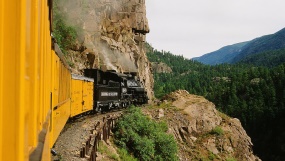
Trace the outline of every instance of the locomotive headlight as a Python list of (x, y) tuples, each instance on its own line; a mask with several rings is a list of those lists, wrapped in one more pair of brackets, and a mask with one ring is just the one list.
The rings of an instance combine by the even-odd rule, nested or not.
[(122, 88), (122, 93), (127, 93), (127, 89), (126, 88)]

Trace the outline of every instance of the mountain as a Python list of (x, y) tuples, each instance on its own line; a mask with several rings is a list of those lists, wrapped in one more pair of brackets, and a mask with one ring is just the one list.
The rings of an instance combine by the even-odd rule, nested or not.
[(241, 42), (243, 43), (239, 43), (231, 45), (226, 46), (218, 50), (204, 55), (200, 57), (194, 58), (192, 59), (195, 60), (196, 60), (204, 64), (213, 65), (219, 64), (232, 62), (233, 59), (238, 55), (239, 55), (242, 50), (242, 48), (249, 42)]
[[(258, 58), (259, 64), (263, 64), (263, 62), (259, 62), (262, 60), (262, 54), (266, 53), (267, 57), (267, 58), (271, 59), (270, 56), (270, 52), (274, 52), (276, 53), (276, 51), (281, 49), (285, 49), (285, 28), (283, 28), (283, 29), (273, 34), (267, 35), (257, 38), (254, 39), (250, 41), (227, 46), (222, 48), (218, 50), (193, 59), (205, 64), (213, 65), (225, 63), (230, 63), (232, 64), (237, 63), (241, 61), (248, 60), (250, 56), (252, 61), (246, 61), (249, 63), (255, 63), (252, 55), (256, 55), (261, 54), (258, 56), (254, 58)], [(272, 54), (272, 55), (276, 55), (276, 54)], [(264, 61), (267, 59), (263, 59)], [(275, 64), (278, 65), (280, 64)]]
[(282, 29), (274, 34), (263, 36), (259, 38), (257, 38), (249, 42), (248, 44), (244, 46), (241, 52), (233, 59), (233, 63), (239, 62), (240, 61), (251, 55), (253, 55), (264, 52), (268, 51), (272, 51), (285, 48), (285, 28)]

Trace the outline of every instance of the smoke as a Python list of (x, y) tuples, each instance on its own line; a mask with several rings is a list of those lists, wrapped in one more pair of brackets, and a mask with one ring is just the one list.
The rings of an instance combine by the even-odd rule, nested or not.
[(112, 64), (109, 58), (113, 58), (112, 57), (110, 54), (109, 50), (106, 45), (102, 45), (104, 44), (100, 45), (101, 51), (100, 49), (101, 53), (100, 56), (104, 58), (103, 59), (104, 64), (108, 70), (113, 70), (117, 71), (117, 67), (114, 66), (113, 63)]
[(124, 68), (124, 72), (137, 72), (138, 70), (136, 64), (135, 66), (135, 61), (133, 57), (132, 59), (132, 54), (129, 54), (127, 53), (125, 54), (120, 57), (119, 57), (118, 61), (120, 65), (121, 63), (123, 70)]
[(137, 66), (136, 68), (134, 57), (133, 59), (132, 54), (128, 53), (123, 53), (116, 50), (115, 51), (109, 48), (108, 44), (103, 42), (101, 42), (99, 55), (103, 61), (103, 63), (109, 71), (110, 70), (115, 70), (118, 72), (137, 72)]

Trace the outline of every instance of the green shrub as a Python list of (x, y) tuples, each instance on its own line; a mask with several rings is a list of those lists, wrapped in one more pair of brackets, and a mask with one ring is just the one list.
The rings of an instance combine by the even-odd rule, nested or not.
[(118, 152), (121, 160), (124, 161), (137, 161), (137, 159), (135, 158), (126, 151), (128, 150), (121, 148), (123, 149), (118, 149)]
[(219, 126), (217, 126), (209, 133), (215, 135), (222, 136), (224, 133), (223, 129)]
[(208, 157), (210, 160), (215, 160), (216, 159), (216, 155), (211, 152), (210, 153)]
[(119, 147), (128, 151), (134, 155), (139, 160), (146, 161), (150, 160), (165, 161), (173, 161), (177, 160), (177, 145), (172, 135), (165, 134), (168, 128), (165, 122), (156, 123), (146, 116), (143, 115), (140, 108), (131, 107), (117, 123), (114, 130), (115, 138), (115, 142)]
[(120, 159), (119, 158), (117, 154), (113, 153), (111, 153), (113, 152), (109, 150), (107, 146), (102, 143), (102, 141), (100, 141), (99, 144), (98, 150), (100, 153), (104, 153), (105, 154), (110, 158), (116, 161)]
[(59, 11), (56, 1), (54, 1), (53, 18), (53, 35), (63, 53), (66, 55), (67, 54), (67, 50), (73, 46), (75, 42), (77, 37), (77, 33), (75, 27), (73, 26), (68, 25), (65, 20), (66, 19), (63, 13)]
[(159, 127), (161, 131), (166, 132), (167, 132), (168, 128), (167, 122), (165, 121), (162, 121), (158, 122), (158, 129)]

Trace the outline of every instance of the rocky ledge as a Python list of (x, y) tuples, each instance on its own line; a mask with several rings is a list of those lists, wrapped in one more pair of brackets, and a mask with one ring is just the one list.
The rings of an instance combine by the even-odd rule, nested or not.
[(217, 111), (214, 104), (202, 97), (190, 94), (184, 90), (179, 90), (168, 95), (163, 98), (162, 102), (158, 103), (160, 105), (152, 111), (144, 111), (154, 119), (167, 121), (169, 128), (169, 133), (173, 134), (177, 141), (179, 146), (179, 158), (184, 161), (189, 160), (228, 160), (251, 161), (261, 161), (258, 157), (253, 154), (251, 139), (243, 128), (239, 120), (235, 118), (231, 118)]

